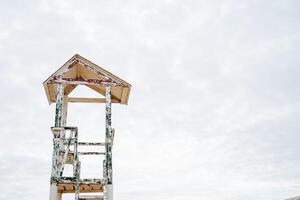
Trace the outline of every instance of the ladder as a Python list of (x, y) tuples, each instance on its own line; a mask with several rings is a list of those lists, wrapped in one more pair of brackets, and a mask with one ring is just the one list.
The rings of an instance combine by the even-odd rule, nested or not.
[[(56, 164), (57, 168), (52, 170), (51, 183), (57, 183), (57, 189), (59, 194), (68, 193), (75, 193), (75, 200), (104, 200), (104, 192), (103, 188), (107, 183), (107, 178), (105, 177), (106, 171), (106, 159), (103, 160), (103, 179), (92, 178), (94, 179), (82, 179), (80, 176), (81, 163), (79, 159), (79, 155), (105, 155), (106, 153), (101, 151), (87, 152), (78, 152), (78, 146), (105, 146), (105, 143), (97, 142), (78, 142), (78, 127), (52, 127), (51, 129), (54, 136), (53, 143), (54, 141), (54, 158), (58, 158), (54, 161)], [(67, 163), (73, 166), (73, 176), (63, 176), (64, 168)], [(114, 129), (112, 129), (112, 133), (114, 137)], [(92, 193), (92, 195), (85, 195), (88, 193)], [(101, 193), (96, 196), (94, 193)]]

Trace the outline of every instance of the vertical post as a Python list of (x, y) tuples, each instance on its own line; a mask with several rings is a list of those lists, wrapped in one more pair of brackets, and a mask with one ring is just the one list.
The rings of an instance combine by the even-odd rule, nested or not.
[(106, 88), (106, 105), (105, 107), (106, 123), (105, 146), (105, 152), (106, 150), (105, 159), (105, 168), (107, 183), (104, 188), (104, 200), (113, 200), (113, 187), (112, 182), (113, 184), (112, 175), (113, 177), (112, 160), (112, 135), (111, 116), (111, 88), (112, 87), (108, 86)]
[(57, 87), (56, 105), (55, 122), (55, 127), (61, 127), (62, 123), (63, 109), (64, 92), (64, 88), (62, 84), (58, 84)]
[(64, 95), (63, 97), (62, 108), (62, 113), (61, 126), (64, 127), (66, 126), (67, 117), (68, 105), (68, 96)]
[(75, 200), (79, 200), (80, 188), (80, 171), (81, 163), (78, 158), (78, 132), (77, 128), (73, 131), (75, 131), (75, 137), (74, 150), (74, 154), (73, 171), (73, 176), (76, 177), (75, 194)]
[[(60, 146), (59, 142), (60, 132), (56, 133), (54, 133), (53, 146), (52, 165), (51, 172), (51, 176), (50, 185), (51, 183), (50, 190), (50, 200), (57, 200), (59, 197), (60, 199), (60, 195), (57, 191), (57, 186), (55, 182), (55, 179), (59, 178), (60, 174), (59, 169), (60, 169), (59, 162), (59, 150)], [(61, 127), (62, 125), (63, 106), (64, 88), (62, 84), (58, 84), (57, 87), (56, 105), (55, 120), (55, 127)]]
[[(60, 127), (66, 127), (67, 116), (68, 104), (68, 96), (63, 94), (65, 93), (64, 92), (60, 95), (63, 95), (62, 103), (61, 114)], [(66, 149), (64, 144), (62, 140), (60, 140), (59, 143), (59, 147), (60, 151), (65, 151), (68, 149)], [(61, 130), (60, 133), (60, 137), (61, 139), (65, 139), (66, 138), (65, 133), (66, 135), (66, 131), (65, 130)], [(63, 164), (59, 167), (60, 175), (61, 177), (63, 174), (64, 169), (64, 165)], [(60, 157), (59, 157), (60, 159), (62, 158)], [(59, 161), (62, 162), (62, 160)]]
[(80, 173), (81, 163), (80, 161), (76, 161), (76, 171), (75, 169), (76, 173), (76, 177), (75, 192), (75, 200), (79, 200), (80, 186)]

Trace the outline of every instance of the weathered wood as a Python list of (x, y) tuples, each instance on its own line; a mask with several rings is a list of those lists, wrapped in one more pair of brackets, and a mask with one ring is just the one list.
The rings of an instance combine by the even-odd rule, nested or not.
[[(64, 95), (65, 93), (65, 86), (64, 88), (63, 95), (62, 110), (61, 123), (61, 127), (65, 127), (66, 125), (67, 119), (68, 101), (68, 96)], [(68, 152), (64, 152), (66, 153), (65, 154), (63, 158), (61, 157), (59, 157), (59, 159), (61, 162), (59, 170), (60, 172), (60, 176), (62, 176), (64, 169), (64, 163), (67, 161), (68, 156)], [(65, 146), (65, 144), (63, 140), (61, 140), (59, 141), (60, 151), (64, 150)], [(65, 139), (65, 134), (66, 130), (64, 129), (60, 131), (60, 139)], [(71, 142), (70, 140), (67, 144), (67, 151), (69, 150), (69, 147)], [(69, 159), (68, 159), (69, 162), (71, 160)]]
[(105, 152), (78, 152), (78, 155), (105, 155)]
[(76, 85), (68, 84), (70, 85), (66, 85), (64, 91), (64, 95), (67, 96), (78, 86)]
[(112, 184), (112, 174), (113, 176), (112, 169), (112, 135), (111, 116), (111, 87), (106, 87), (106, 104), (105, 108), (106, 122), (106, 135), (105, 139), (106, 147), (105, 145), (106, 155), (106, 159), (107, 182), (108, 184)]
[(72, 130), (76, 131), (79, 129), (76, 127), (69, 126), (67, 127), (51, 127), (52, 132), (53, 131), (68, 130)]
[(121, 86), (122, 88), (123, 84), (122, 86), (121, 84), (108, 81), (95, 79), (91, 79), (75, 78), (62, 78), (60, 79), (50, 80), (49, 83), (52, 84), (60, 84), (64, 83), (64, 84), (81, 85), (88, 85), (105, 86)]
[[(63, 158), (62, 166), (63, 165), (68, 162), (66, 161), (71, 159), (68, 159), (68, 158), (70, 154), (69, 155), (70, 150), (71, 140), (73, 136), (73, 130), (70, 134), (69, 139), (68, 137), (68, 141), (66, 145), (66, 148)], [(62, 176), (63, 169), (61, 170), (61, 174)]]
[[(119, 101), (120, 101), (121, 96), (120, 91), (122, 91), (122, 88), (120, 87), (113, 87), (114, 91), (113, 89), (114, 93), (111, 94), (111, 99), (113, 99)], [(94, 85), (87, 85), (87, 87), (91, 88), (91, 89), (100, 94), (104, 96), (105, 96), (105, 87), (98, 87)]]
[(103, 189), (104, 189), (104, 193), (103, 191), (104, 196), (104, 200), (113, 200), (113, 186), (112, 184), (108, 184), (106, 185), (105, 185)]
[(67, 119), (68, 103), (68, 96), (64, 95), (63, 99), (62, 112), (62, 119), (61, 126), (64, 127), (66, 126)]
[(97, 142), (99, 143), (95, 142), (78, 142), (78, 145), (83, 146), (105, 146), (105, 143)]
[(77, 161), (76, 164), (76, 178), (75, 193), (75, 200), (79, 200), (80, 186), (80, 171), (81, 165), (80, 161)]
[(128, 96), (130, 91), (130, 88), (128, 87), (124, 88), (123, 87), (121, 98), (121, 103), (123, 104), (127, 104), (128, 100)]
[[(51, 128), (53, 133), (53, 154), (51, 174), (50, 200), (61, 200), (63, 193), (75, 193), (75, 200), (83, 200), (87, 199), (102, 200), (113, 200), (113, 179), (112, 156), (112, 149), (115, 132), (112, 127), (111, 116), (111, 107), (112, 103), (116, 103), (127, 104), (131, 88), (131, 85), (114, 75), (76, 54), (58, 70), (47, 79), (44, 83), (45, 91), (49, 102), (56, 102), (55, 117), (55, 126)], [(105, 103), (105, 142), (78, 142), (78, 129), (75, 127), (66, 127), (67, 121), (67, 117), (68, 103)], [(81, 163), (79, 159), (79, 155), (104, 155), (103, 166), (103, 179), (80, 179), (80, 169)], [(106, 98), (93, 98), (67, 97), (75, 89), (77, 85), (85, 85), (104, 96)], [(78, 152), (78, 145), (85, 146), (104, 146), (105, 151), (83, 152)], [(63, 176), (63, 171), (65, 164), (73, 164), (73, 176)], [(103, 196), (85, 196), (79, 194), (87, 192), (103, 192)], [(69, 136), (67, 131), (71, 131)]]
[[(68, 97), (68, 102), (73, 103), (106, 103), (106, 99), (104, 98), (88, 98), (72, 97)], [(112, 103), (121, 103), (118, 100), (114, 99), (112, 99)]]
[(103, 200), (103, 195), (80, 195), (79, 198), (79, 200)]
[(74, 153), (69, 153), (71, 152), (68, 153), (66, 158), (63, 157), (66, 155), (64, 154), (66, 153), (62, 152), (60, 154), (60, 158), (62, 161), (64, 158), (64, 161), (64, 164), (73, 164), (74, 162)]
[[(103, 185), (99, 183), (91, 184), (87, 184), (81, 183), (80, 186), (80, 193), (90, 193), (99, 192), (103, 192)], [(60, 193), (75, 193), (75, 191), (76, 183), (60, 183), (58, 184), (57, 185), (57, 192)], [(85, 187), (88, 186), (90, 187)]]
[(102, 162), (103, 168), (103, 175), (104, 179), (108, 180), (107, 179), (107, 175), (106, 164), (106, 160), (103, 160), (103, 164)]
[(62, 123), (63, 108), (63, 104), (64, 90), (63, 84), (58, 84), (57, 88), (57, 92), (56, 97), (57, 97), (56, 104), (55, 121), (55, 127), (61, 127)]
[[(74, 144), (74, 156), (73, 171), (73, 175), (75, 178), (78, 172), (77, 171), (77, 163), (79, 162), (78, 155), (78, 140), (76, 140), (76, 142)], [(75, 138), (78, 138), (78, 131), (76, 128), (75, 133)]]
[[(55, 122), (55, 127), (61, 127), (62, 122), (63, 104), (64, 88), (62, 84), (61, 84), (57, 86), (57, 98), (56, 103)], [(52, 159), (51, 178), (52, 181), (52, 178), (56, 178), (60, 176), (60, 167), (59, 158), (60, 142), (56, 140), (53, 140), (53, 152)], [(54, 134), (54, 139), (60, 137), (60, 134), (58, 133), (56, 134)], [(59, 131), (62, 132), (62, 131), (63, 130)]]
[(58, 187), (55, 183), (51, 183), (50, 188), (49, 200), (59, 200), (60, 197), (61, 199), (61, 192), (58, 191)]
[(55, 102), (55, 91), (58, 85), (64, 83), (65, 85), (65, 95), (69, 95), (72, 91), (78, 85), (82, 85), (93, 86), (93, 88), (97, 88), (97, 92), (104, 93), (104, 89), (107, 85), (112, 87), (112, 93), (113, 97), (117, 97), (118, 103), (124, 104), (128, 104), (128, 98), (131, 86), (130, 84), (118, 77), (100, 67), (84, 58), (76, 54), (54, 73), (43, 83), (44, 87), (49, 103)]

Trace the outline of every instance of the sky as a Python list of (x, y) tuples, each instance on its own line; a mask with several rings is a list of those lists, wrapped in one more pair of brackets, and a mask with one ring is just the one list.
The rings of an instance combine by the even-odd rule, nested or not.
[[(0, 105), (0, 198), (13, 200), (26, 199), (36, 200), (48, 198), (52, 148), (52, 135), (50, 129), (54, 124), (54, 104), (49, 106), (42, 84), (50, 75), (76, 53), (88, 59), (132, 84), (128, 106), (113, 104), (112, 122), (116, 132), (113, 150), (114, 196), (116, 200), (149, 200), (154, 198), (161, 200), (280, 200), (300, 195), (300, 127), (299, 123), (300, 117), (300, 55), (300, 2), (296, 0), (235, 0), (210, 1), (198, 0), (130, 0), (126, 1), (108, 0), (71, 1), (47, 0), (0, 0), (0, 88), (1, 92)], [(79, 136), (82, 141), (100, 141), (104, 136), (104, 104), (70, 104), (67, 125), (79, 127)], [(96, 159), (86, 160), (82, 174), (86, 177), (100, 176), (101, 162)], [(82, 86), (70, 95), (76, 96), (98, 96)]]

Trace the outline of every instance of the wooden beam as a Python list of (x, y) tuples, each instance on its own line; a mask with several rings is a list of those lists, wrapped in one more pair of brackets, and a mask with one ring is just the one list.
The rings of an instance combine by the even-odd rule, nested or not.
[[(68, 102), (73, 103), (106, 103), (106, 99), (104, 98), (86, 98), (72, 97), (68, 97)], [(112, 103), (121, 103), (118, 100), (114, 99), (112, 99)]]
[(81, 85), (93, 85), (106, 87), (107, 86), (113, 86), (111, 87), (122, 86), (120, 87), (124, 86), (120, 83), (115, 83), (109, 80), (108, 81), (104, 80), (92, 79), (74, 78), (61, 78), (57, 76), (58, 77), (55, 77), (48, 82), (51, 84), (64, 84)]
[(64, 95), (69, 95), (77, 86), (78, 85), (73, 85), (69, 84), (65, 86), (64, 91)]
[(125, 87), (122, 89), (121, 102), (121, 104), (127, 104), (128, 94), (129, 88)]

